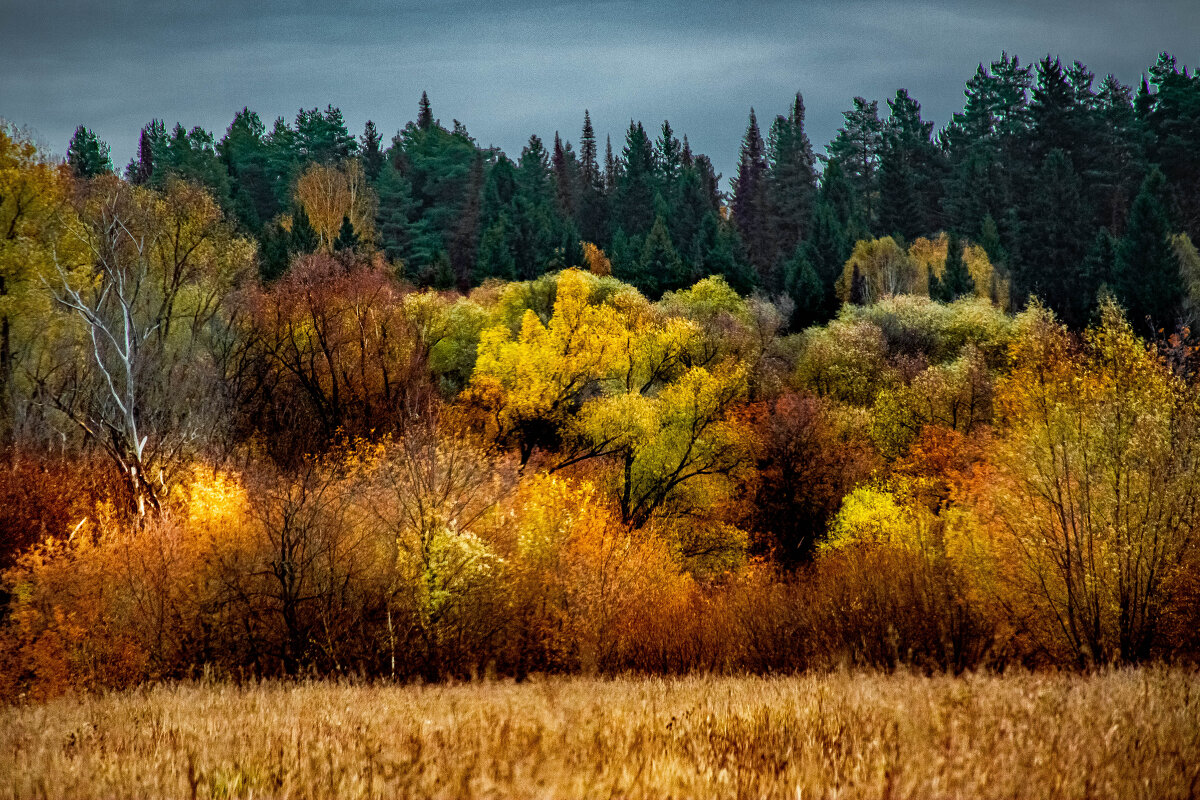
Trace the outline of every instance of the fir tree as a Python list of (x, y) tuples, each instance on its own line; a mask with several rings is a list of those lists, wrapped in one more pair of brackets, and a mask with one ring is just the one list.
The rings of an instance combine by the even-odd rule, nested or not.
[(416, 123), (419, 130), (428, 131), (434, 126), (434, 120), (430, 101), (427, 92), (423, 90), (419, 105), (419, 110)]
[(1166, 188), (1163, 173), (1152, 168), (1131, 208), (1128, 225), (1117, 252), (1117, 271), (1114, 289), (1128, 309), (1130, 317), (1136, 323), (1146, 320), (1151, 334), (1160, 329), (1169, 329), (1175, 322), (1184, 292), (1180, 277), (1178, 262), (1170, 243), (1171, 226), (1164, 201)]
[(298, 205), (293, 212), (289, 243), (289, 252), (296, 254), (305, 254), (314, 252), (317, 248), (319, 243), (318, 234), (312, 226), (308, 216), (303, 207)]
[(784, 287), (786, 293), (794, 303), (794, 309), (792, 321), (793, 328), (800, 329), (824, 321), (826, 302), (826, 290), (821, 280), (808, 256), (808, 248), (803, 243), (796, 248), (791, 259), (784, 266)]
[(963, 297), (969, 297), (973, 295), (975, 290), (974, 281), (968, 270), (963, 257), (964, 246), (958, 235), (952, 232), (948, 238), (947, 257), (940, 282), (942, 294), (946, 301), (950, 302)]
[(804, 128), (805, 109), (802, 97), (797, 93), (788, 115), (776, 117), (769, 134), (767, 148), (768, 173), (767, 178), (767, 197), (770, 219), (772, 258), (778, 259), (794, 252), (797, 245), (805, 236), (817, 190), (814, 152)]
[(829, 159), (839, 163), (854, 193), (855, 203), (861, 214), (862, 220), (868, 231), (874, 228), (877, 212), (877, 172), (882, 142), (882, 123), (879, 118), (877, 101), (867, 101), (861, 97), (856, 97), (853, 102), (855, 107), (843, 113), (844, 124), (827, 148)]
[(664, 219), (661, 215), (656, 217), (655, 222), (645, 240), (641, 254), (639, 275), (635, 285), (646, 293), (654, 295), (664, 292), (685, 288), (688, 284), (688, 276), (683, 263), (673, 245)]
[(348, 216), (344, 216), (339, 231), (338, 235), (333, 244), (333, 250), (336, 252), (353, 252), (359, 243), (359, 237), (354, 228)]
[(112, 163), (110, 158), (108, 145), (101, 140), (87, 127), (80, 125), (76, 129), (68, 147), (67, 162), (75, 176), (81, 178), (89, 178), (112, 172)]
[(751, 109), (746, 133), (743, 137), (737, 174), (732, 182), (732, 216), (744, 243), (748, 258), (762, 279), (767, 279), (772, 267), (772, 256), (767, 223), (767, 168), (765, 146), (757, 121), (754, 109)]
[(372, 183), (376, 181), (384, 163), (384, 154), (381, 148), (382, 137), (379, 133), (373, 121), (368, 120), (364, 127), (364, 131), (360, 139), (360, 148), (362, 155), (364, 169), (368, 179)]

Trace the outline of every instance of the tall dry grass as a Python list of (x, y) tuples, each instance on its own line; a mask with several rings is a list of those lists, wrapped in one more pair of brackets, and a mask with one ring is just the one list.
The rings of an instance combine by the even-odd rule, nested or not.
[(568, 679), (413, 687), (298, 684), (166, 686), (128, 693), (58, 699), (45, 705), (13, 706), (0, 711), (0, 797), (108, 798), (115, 797), (332, 797), (711, 798), (1185, 798), (1200, 795), (1200, 674), (1179, 671), (1130, 670), (1096, 674), (968, 675), (960, 678), (849, 672), (786, 678)]

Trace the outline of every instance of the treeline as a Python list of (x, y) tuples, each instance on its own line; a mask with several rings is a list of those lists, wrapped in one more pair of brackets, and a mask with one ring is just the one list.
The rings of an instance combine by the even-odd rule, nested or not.
[[(1187, 327), (1150, 331), (1108, 280), (1081, 330), (1039, 300), (1023, 304), (1013, 247), (953, 230), (914, 237), (840, 228), (825, 192), (841, 167), (831, 161), (814, 196), (814, 228), (795, 239), (803, 274), (824, 232), (856, 237), (816, 283), (835, 316), (799, 330), (802, 308), (787, 292), (737, 291), (766, 281), (770, 271), (721, 272), (698, 278), (657, 268), (648, 291), (620, 278), (621, 226), (605, 250), (579, 232), (546, 262), (514, 260), (530, 277), (448, 289), (422, 286), (409, 261), (388, 256), (376, 180), (400, 171), (385, 157), (374, 180), (368, 158), (299, 161), (274, 217), (251, 233), (232, 189), (223, 196), (201, 175), (80, 171), (82, 161), (104, 162), (103, 148), (84, 134), (63, 165), (9, 125), (0, 129), (0, 554), (0, 696), (29, 697), (195, 675), (361, 675), (402, 679), (564, 672), (786, 671), (846, 664), (950, 670), (1013, 665), (1083, 667), (1160, 660), (1194, 661), (1200, 651), (1200, 350)], [(1112, 263), (1161, 252), (1177, 320), (1200, 309), (1200, 257), (1179, 220), (1163, 166), (1133, 200)], [(739, 263), (752, 265), (737, 205), (709, 217)], [(655, 214), (641, 249), (680, 265), (667, 214)], [(498, 231), (523, 214), (532, 161), (517, 167)], [(408, 133), (429, 142), (459, 136), (436, 125), (427, 107)], [(302, 115), (314, 131), (341, 131), (332, 112)], [(498, 162), (482, 171), (485, 187), (506, 171)]]
[[(280, 117), (269, 130), (253, 111), (242, 110), (219, 141), (207, 131), (153, 121), (141, 132), (137, 156), (124, 170), (131, 183), (161, 188), (173, 175), (205, 185), (243, 232), (259, 240), (263, 277), (278, 277), (293, 255), (354, 245), (377, 250), (417, 285), (466, 290), (488, 279), (525, 280), (584, 261), (581, 242), (597, 247), (617, 277), (653, 297), (717, 273), (738, 291), (791, 297), (796, 327), (831, 319), (839, 305), (835, 285), (856, 241), (890, 236), (902, 247), (945, 231), (981, 245), (1007, 282), (1018, 308), (1032, 293), (1077, 329), (1089, 322), (1102, 287), (1116, 295), (1145, 334), (1177, 325), (1183, 291), (1163, 232), (1200, 234), (1200, 79), (1164, 53), (1135, 91), (1110, 75), (1099, 82), (1084, 65), (1047, 56), (1031, 67), (1006, 54), (969, 78), (964, 109), (938, 132), (903, 88), (882, 113), (878, 102), (855, 98), (836, 137), (818, 157), (805, 131), (805, 108), (799, 93), (785, 112), (761, 127), (752, 110), (731, 192), (726, 197), (710, 160), (679, 139), (668, 121), (652, 130), (632, 121), (622, 142), (599, 142), (586, 111), (577, 148), (555, 134), (552, 146), (533, 135), (515, 162), (497, 149), (480, 147), (459, 121), (443, 126), (423, 94), (417, 117), (386, 144), (373, 122), (355, 139), (336, 108), (301, 110), (291, 125)], [(69, 146), (68, 159), (80, 176), (111, 170), (104, 145), (82, 126)]]

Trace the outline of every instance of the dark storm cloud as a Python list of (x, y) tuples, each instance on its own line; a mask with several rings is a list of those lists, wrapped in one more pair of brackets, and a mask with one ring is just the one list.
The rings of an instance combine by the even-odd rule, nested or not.
[(369, 116), (390, 134), (413, 116), (420, 91), (427, 88), (441, 120), (461, 119), (482, 144), (497, 144), (514, 156), (530, 133), (577, 137), (584, 107), (590, 109), (599, 134), (611, 133), (617, 148), (630, 117), (656, 128), (665, 116), (729, 176), (750, 106), (764, 119), (784, 110), (795, 90), (805, 93), (810, 134), (819, 148), (831, 137), (855, 94), (883, 101), (902, 86), (923, 103), (926, 116), (942, 124), (961, 106), (963, 85), (978, 63), (992, 61), (1004, 49), (1030, 62), (1050, 51), (1133, 83), (1162, 49), (1195, 64), (1200, 1), (1166, 0), (1152, 4), (1110, 0), (986, 2), (860, 0), (856, 2), (664, 0), (585, 2), (538, 0), (401, 2), (119, 3), (0, 0), (0, 115), (31, 128), (60, 153), (76, 124), (86, 123), (113, 146), (114, 161), (123, 164), (133, 154), (138, 128), (152, 117), (202, 126), (220, 135), (237, 109), (249, 105), (268, 122), (279, 114), (291, 119), (300, 107), (339, 105), (356, 131)]

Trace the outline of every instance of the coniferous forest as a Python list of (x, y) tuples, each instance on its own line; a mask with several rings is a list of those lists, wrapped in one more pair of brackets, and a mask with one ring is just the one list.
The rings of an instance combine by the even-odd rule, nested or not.
[(139, 133), (136, 157), (118, 170), (106, 144), (81, 124), (60, 160), (14, 123), (0, 128), (0, 627), (0, 695), (33, 698), (197, 677), (350, 676), (430, 680), (559, 673), (793, 672), (842, 665), (939, 671), (1192, 662), (1200, 652), (1200, 365), (1195, 335), (1200, 300), (1200, 77), (1164, 53), (1135, 87), (1050, 56), (1029, 64), (1005, 54), (967, 79), (963, 110), (939, 128), (903, 88), (883, 104), (856, 96), (823, 153), (808, 137), (801, 93), (749, 116), (735, 174), (726, 179), (669, 123), (632, 121), (619, 137), (599, 136), (583, 110), (578, 135), (531, 136), (519, 155), (480, 146), (460, 120), (445, 125), (428, 95), (391, 139), (370, 121), (357, 136), (332, 104), (268, 123), (244, 107), (221, 134), (152, 119)]

